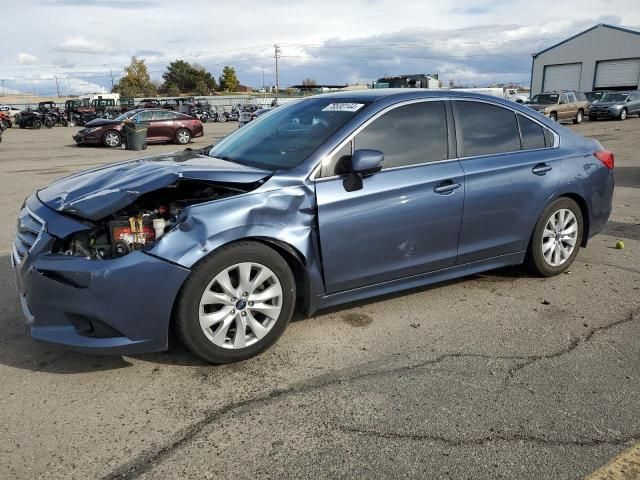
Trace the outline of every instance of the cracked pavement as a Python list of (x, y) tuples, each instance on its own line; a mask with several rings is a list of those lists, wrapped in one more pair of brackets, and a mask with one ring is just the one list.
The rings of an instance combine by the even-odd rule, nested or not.
[[(206, 366), (175, 344), (168, 353), (115, 358), (80, 355), (31, 341), (22, 320), (7, 253), (15, 217), (24, 195), (62, 174), (59, 169), (85, 168), (87, 163), (114, 161), (132, 153), (50, 146), (69, 143), (71, 129), (6, 132), (0, 164), (0, 197), (8, 210), (0, 214), (0, 314), (3, 328), (0, 345), (0, 478), (240, 478), (461, 478), (582, 479), (640, 440), (640, 416), (637, 409), (640, 381), (640, 162), (635, 155), (640, 118), (625, 121), (588, 123), (572, 128), (598, 139), (616, 153), (616, 192), (611, 223), (579, 254), (569, 273), (548, 279), (534, 278), (515, 268), (489, 272), (446, 283), (346, 306), (293, 322), (277, 345), (261, 356), (241, 364), (218, 367)], [(207, 123), (206, 136), (220, 135), (234, 126)], [(626, 242), (623, 250), (613, 249), (617, 239)], [(150, 146), (149, 153), (174, 149)], [(20, 145), (28, 137), (31, 146), (28, 152)]]

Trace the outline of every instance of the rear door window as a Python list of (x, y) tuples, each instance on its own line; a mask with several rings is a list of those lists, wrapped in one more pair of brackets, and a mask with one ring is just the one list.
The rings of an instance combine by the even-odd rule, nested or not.
[(173, 120), (174, 116), (172, 112), (162, 111), (155, 111), (153, 115), (153, 120), (156, 121)]
[(402, 166), (412, 165), (448, 159), (448, 134), (444, 101), (430, 101), (410, 104), (394, 108), (375, 120), (356, 135), (354, 149), (372, 149), (381, 151), (385, 154), (384, 169)]
[(516, 114), (509, 109), (486, 103), (470, 101), (455, 101), (454, 105), (456, 112), (456, 119), (459, 147), (459, 156), (466, 157), (495, 154), (518, 151), (521, 149), (520, 136)]

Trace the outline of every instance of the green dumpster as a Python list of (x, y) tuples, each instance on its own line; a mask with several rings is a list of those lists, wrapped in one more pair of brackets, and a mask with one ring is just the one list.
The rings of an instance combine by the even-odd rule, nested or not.
[(146, 149), (147, 145), (147, 131), (149, 124), (147, 123), (136, 123), (127, 121), (124, 124), (125, 139), (122, 145), (124, 149), (137, 151)]

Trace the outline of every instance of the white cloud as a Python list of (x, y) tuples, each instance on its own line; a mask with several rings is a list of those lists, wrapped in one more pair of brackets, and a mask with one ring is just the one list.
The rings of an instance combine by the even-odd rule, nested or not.
[(72, 36), (64, 39), (60, 46), (56, 50), (72, 53), (101, 54), (107, 54), (113, 52), (113, 49), (96, 40), (88, 39), (83, 36)]
[(34, 64), (38, 62), (38, 58), (35, 56), (28, 53), (21, 52), (23, 53), (17, 53), (17, 60), (19, 64), (27, 65), (32, 64)]

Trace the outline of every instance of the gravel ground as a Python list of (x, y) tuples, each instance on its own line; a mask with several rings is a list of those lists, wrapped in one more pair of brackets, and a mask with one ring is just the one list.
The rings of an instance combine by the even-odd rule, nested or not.
[[(35, 189), (59, 177), (93, 165), (139, 156), (136, 152), (76, 147), (71, 140), (72, 128), (32, 131), (10, 129), (0, 145), (0, 310), (0, 478), (237, 478), (462, 478), (575, 479), (585, 477), (640, 440), (638, 405), (640, 382), (640, 162), (637, 156), (640, 118), (625, 121), (588, 123), (573, 128), (616, 152), (616, 191), (611, 222), (579, 255), (570, 272), (550, 279), (534, 278), (513, 267), (347, 306), (293, 322), (279, 342), (263, 355), (244, 363), (219, 367), (205, 365), (176, 344), (165, 353), (127, 357), (95, 357), (65, 351), (31, 341), (21, 315), (8, 255), (15, 221), (22, 200)], [(201, 147), (234, 129), (236, 125), (206, 124), (205, 137), (193, 142)], [(150, 146), (145, 155), (176, 150), (178, 146)], [(626, 242), (623, 251), (613, 248), (618, 239)]]

